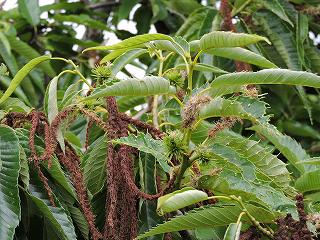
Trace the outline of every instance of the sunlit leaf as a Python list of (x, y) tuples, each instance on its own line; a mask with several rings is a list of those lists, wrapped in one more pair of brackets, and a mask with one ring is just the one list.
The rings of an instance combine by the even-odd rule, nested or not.
[(268, 39), (264, 37), (252, 34), (237, 33), (220, 31), (213, 31), (213, 32), (206, 34), (205, 35), (201, 37), (199, 44), (200, 44), (200, 49), (203, 51), (213, 48), (237, 47), (245, 46), (251, 44), (256, 43), (260, 41), (265, 41), (269, 43)]
[(153, 77), (145, 77), (142, 79), (131, 78), (126, 80), (122, 80), (110, 86), (103, 86), (94, 90), (92, 94), (83, 99), (88, 100), (95, 99), (100, 97), (113, 96), (144, 96), (157, 95), (174, 93), (176, 89), (172, 86), (170, 86), (170, 82), (166, 79), (162, 77), (157, 77), (151, 76)]
[(101, 46), (89, 48), (85, 49), (84, 52), (86, 51), (97, 50), (110, 50), (125, 49), (129, 48), (136, 47), (140, 46), (142, 44), (153, 41), (158, 40), (165, 40), (172, 41), (174, 40), (170, 37), (166, 35), (162, 34), (142, 34), (144, 35), (140, 35), (126, 39), (119, 43), (113, 45), (105, 46)]
[[(138, 236), (136, 239), (143, 239), (147, 237), (163, 233), (184, 230), (194, 229), (202, 227), (226, 226), (233, 222), (236, 222), (238, 217), (242, 210), (237, 204), (233, 205), (217, 206), (212, 206), (201, 209), (198, 209), (172, 219), (151, 229), (147, 232)], [(268, 222), (273, 220), (274, 216), (264, 209), (248, 204), (246, 204), (248, 211), (254, 215), (259, 222)], [(243, 219), (247, 221), (245, 216)]]
[(163, 196), (158, 199), (157, 211), (160, 215), (181, 209), (182, 208), (208, 199), (208, 195), (204, 192), (199, 190), (186, 187), (180, 190), (178, 190)]

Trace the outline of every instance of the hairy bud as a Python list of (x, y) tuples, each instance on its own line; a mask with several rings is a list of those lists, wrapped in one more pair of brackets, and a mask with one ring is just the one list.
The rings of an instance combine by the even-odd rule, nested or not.
[(183, 135), (180, 131), (176, 130), (171, 132), (166, 136), (163, 139), (164, 144), (169, 155), (170, 156), (174, 156), (178, 159), (180, 159), (184, 153), (185, 154), (187, 152), (188, 148), (183, 142)]
[(112, 78), (112, 64), (110, 63), (105, 64), (107, 65), (97, 65), (91, 70), (92, 74), (92, 76), (96, 81), (97, 85), (111, 85), (114, 83), (119, 81)]
[(183, 88), (185, 79), (180, 72), (181, 71), (175, 70), (177, 69), (173, 69), (169, 71), (164, 75), (165, 78), (169, 80), (171, 84), (178, 87)]

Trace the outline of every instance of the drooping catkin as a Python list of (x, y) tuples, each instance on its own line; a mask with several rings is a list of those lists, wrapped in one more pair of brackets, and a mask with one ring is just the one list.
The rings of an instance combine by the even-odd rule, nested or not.
[(79, 165), (80, 163), (79, 158), (68, 145), (65, 152), (65, 154), (59, 150), (57, 154), (59, 159), (59, 160), (69, 173), (71, 178), (72, 183), (75, 188), (80, 205), (85, 217), (89, 227), (93, 240), (97, 240), (102, 238), (102, 234), (99, 232), (95, 226), (95, 217), (91, 208), (89, 199), (86, 188), (84, 182), (84, 178)]

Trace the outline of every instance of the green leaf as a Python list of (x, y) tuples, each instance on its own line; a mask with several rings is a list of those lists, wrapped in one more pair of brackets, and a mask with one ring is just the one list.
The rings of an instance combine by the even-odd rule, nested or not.
[(248, 161), (252, 163), (257, 169), (259, 171), (263, 173), (267, 176), (274, 182), (280, 186), (285, 187), (289, 185), (290, 181), (290, 174), (286, 168), (286, 164), (279, 159), (268, 150), (261, 146), (260, 146), (258, 142), (248, 139), (240, 135), (230, 131), (223, 131), (218, 133), (214, 140), (214, 142), (221, 144), (223, 146), (227, 146), (231, 148), (236, 151), (239, 155), (243, 157)]
[(244, 97), (239, 97), (233, 100), (221, 98), (222, 97), (217, 97), (210, 101), (209, 103), (202, 107), (199, 113), (199, 117), (201, 120), (213, 117), (237, 117), (250, 120), (254, 122), (264, 122), (268, 121), (268, 117), (265, 116), (266, 112), (266, 103), (262, 102), (263, 101), (258, 101), (252, 98)]
[(166, 18), (168, 14), (165, 6), (162, 0), (150, 0), (151, 5), (152, 9), (152, 12), (153, 16), (152, 21), (153, 23), (159, 21), (157, 20), (162, 20)]
[(204, 120), (205, 121), (201, 121), (200, 124), (198, 124), (192, 132), (191, 139), (193, 143), (197, 144), (201, 144), (208, 136), (208, 131), (214, 127), (214, 124), (212, 124)]
[(58, 2), (60, 3), (55, 3), (42, 6), (40, 8), (41, 13), (44, 12), (52, 10), (68, 10), (75, 11), (79, 10), (83, 8), (85, 4), (82, 2)]
[(45, 194), (46, 194), (42, 189), (38, 189), (35, 185), (30, 185), (29, 189), (30, 193), (28, 193), (30, 199), (36, 206), (44, 217), (46, 217), (61, 239), (69, 240), (72, 239), (77, 239), (74, 227), (72, 222), (69, 218), (66, 211), (60, 204), (56, 199), (56, 207), (51, 206), (50, 203)]
[(232, 13), (232, 17), (233, 16), (242, 11), (251, 1), (252, 0), (235, 0), (234, 5), (232, 11), (231, 15)]
[[(118, 57), (113, 63), (112, 68), (112, 72), (115, 76), (119, 71), (121, 71), (123, 67), (124, 67), (135, 59), (144, 54), (147, 53), (147, 50), (143, 49), (133, 49), (135, 50), (131, 50)], [(103, 62), (103, 58), (102, 61), (100, 62)]]
[(129, 49), (121, 49), (112, 51), (106, 55), (106, 56), (101, 59), (100, 64), (106, 63), (111, 61), (116, 58), (120, 56), (128, 51), (130, 51), (130, 47)]
[[(198, 38), (199, 32), (202, 28), (202, 27), (199, 30), (199, 26), (202, 26), (202, 25), (205, 20), (207, 15), (211, 14), (212, 11), (216, 12), (216, 11), (206, 7), (201, 7), (199, 8), (194, 10), (183, 23), (180, 27), (178, 31), (176, 32), (176, 36), (182, 36), (188, 40), (191, 39)], [(202, 33), (201, 36), (203, 35)]]
[[(206, 9), (204, 17), (198, 26), (200, 26), (197, 38), (199, 38), (203, 36), (205, 34), (211, 32), (209, 31), (217, 30), (216, 25), (215, 27), (216, 22), (220, 22), (216, 20), (220, 18), (220, 16), (217, 10), (212, 8), (207, 7), (204, 9)], [(197, 27), (196, 25), (195, 27)]]
[(12, 98), (10, 97), (6, 100), (1, 104), (0, 103), (0, 108), (6, 111), (11, 112), (18, 112), (29, 113), (31, 110), (31, 108), (27, 106), (18, 98)]
[[(229, 73), (226, 71), (217, 67), (201, 63), (196, 63), (193, 68), (193, 70), (203, 72), (211, 72), (221, 74)], [(185, 69), (186, 67), (186, 65), (184, 64), (178, 64), (180, 65), (176, 65), (175, 68), (180, 69)]]
[(85, 49), (83, 52), (94, 50), (111, 50), (126, 49), (140, 46), (142, 44), (153, 41), (158, 40), (164, 40), (173, 41), (173, 39), (169, 36), (162, 34), (157, 34), (159, 33), (155, 34), (146, 34), (140, 35), (126, 39), (119, 43), (107, 46), (101, 46), (89, 48)]
[(18, 181), (20, 166), (20, 161), (19, 142), (17, 137), (14, 132), (14, 130), (4, 125), (0, 125), (0, 160), (1, 162), (0, 173), (0, 233), (1, 239), (6, 240), (13, 239), (15, 229), (18, 225), (21, 217), (20, 202), (19, 192), (18, 185)]
[[(21, 180), (24, 185), (25, 189), (28, 189), (29, 185), (30, 178), (29, 174), (29, 170), (28, 161), (25, 153), (23, 147), (20, 146), (20, 169), (19, 173)], [(1, 170), (1, 166), (0, 168)]]
[(18, 0), (19, 11), (22, 17), (24, 17), (30, 24), (34, 26), (39, 24), (40, 22), (40, 11), (39, 4), (38, 0)]
[(314, 46), (310, 45), (306, 45), (305, 48), (305, 56), (308, 60), (310, 62), (311, 68), (314, 73), (320, 74), (320, 53), (319, 49), (318, 49)]
[[(1, 46), (1, 50), (6, 52), (9, 53), (11, 52), (11, 48), (10, 44), (8, 40), (2, 31), (0, 33)], [(4, 58), (3, 58), (4, 61), (9, 60)]]
[[(47, 103), (48, 103), (47, 109), (48, 113), (48, 120), (51, 125), (53, 121), (58, 114), (59, 112), (58, 108), (57, 91), (57, 86), (59, 78), (60, 77), (56, 76), (50, 82), (48, 86), (48, 99)], [(64, 153), (65, 150), (65, 146), (64, 139), (61, 128), (60, 126), (59, 129), (57, 131), (57, 139), (61, 148)]]
[[(12, 53), (11, 51), (11, 47), (6, 36), (1, 32), (0, 33), (0, 54), (3, 60), (6, 64), (10, 71), (12, 75), (15, 75), (18, 71), (19, 68), (15, 57)], [(32, 100), (34, 99), (31, 97), (35, 95), (35, 93), (32, 85), (30, 88), (31, 83), (29, 79), (28, 81), (30, 82), (24, 82), (22, 88), (23, 86), (24, 92), (19, 85), (15, 91), (14, 92), (15, 94), (22, 99), (27, 103), (31, 105), (26, 95)], [(2, 83), (7, 89), (10, 84), (11, 80), (11, 79), (5, 75), (4, 74), (0, 74), (0, 79)], [(9, 43), (9, 46), (5, 46), (8, 45)]]
[(214, 55), (239, 61), (248, 63), (259, 66), (263, 68), (277, 68), (277, 66), (262, 56), (251, 51), (240, 47), (236, 47), (232, 48), (221, 48), (211, 49), (204, 52)]
[(285, 135), (278, 131), (274, 126), (268, 125), (256, 125), (252, 127), (249, 129), (253, 130), (267, 138), (287, 159), (301, 174), (305, 172), (306, 171), (306, 167), (298, 163), (310, 158), (310, 157), (302, 147), (293, 139), (288, 136)]
[(150, 11), (150, 7), (147, 5), (142, 5), (134, 12), (133, 19), (137, 24), (136, 23), (137, 34), (144, 34), (149, 32), (151, 27), (152, 16), (152, 12)]
[(201, 63), (198, 63), (194, 65), (194, 70), (199, 71), (207, 72), (211, 72), (221, 74), (229, 73), (228, 72), (224, 70), (217, 67)]
[(303, 65), (305, 65), (305, 58), (304, 43), (308, 38), (309, 30), (308, 21), (308, 17), (305, 15), (301, 13), (299, 13), (297, 18), (296, 36), (297, 46), (297, 50), (300, 57), (300, 59)]
[[(30, 61), (33, 59), (38, 57), (41, 56), (37, 51), (28, 44), (25, 42), (24, 42), (15, 36), (11, 35), (7, 35), (7, 37), (10, 43), (12, 50), (21, 55), (25, 58)], [(44, 62), (40, 64), (39, 63), (39, 68), (43, 70), (47, 75), (53, 78), (56, 74), (54, 70), (51, 66), (49, 62)]]
[(237, 47), (240, 47), (259, 42), (260, 41), (265, 41), (269, 43), (268, 39), (264, 37), (252, 34), (238, 33), (229, 32), (217, 31), (213, 31), (213, 32), (206, 34), (205, 35), (201, 37), (199, 44), (200, 44), (200, 49), (203, 51), (213, 48)]
[[(31, 104), (28, 99), (21, 87), (22, 86), (18, 86), (15, 90), (14, 93), (17, 97), (24, 101), (26, 104), (31, 105)], [(10, 86), (11, 80), (11, 79), (6, 76), (0, 75), (0, 80), (1, 84), (3, 84), (6, 89)]]
[[(54, 155), (51, 160), (52, 161), (52, 165), (50, 169), (48, 167), (46, 163), (42, 163), (42, 165), (48, 172), (51, 175), (52, 179), (62, 186), (68, 193), (76, 199), (76, 194), (74, 189), (70, 181), (66, 175), (63, 171), (58, 160)], [(29, 136), (30, 134), (28, 130), (24, 129), (16, 129), (16, 134), (19, 140), (19, 142), (23, 149), (28, 159), (30, 157), (31, 153), (30, 147), (29, 144)], [(44, 150), (42, 146), (43, 146), (43, 142), (40, 138), (36, 137), (36, 147), (37, 151), (41, 154)]]
[(77, 199), (77, 196), (75, 190), (68, 177), (66, 173), (63, 171), (58, 159), (54, 156), (51, 160), (52, 161), (52, 165), (50, 169), (48, 168), (47, 164), (43, 163), (42, 165), (48, 172), (55, 181), (59, 184), (75, 199)]
[(211, 88), (223, 88), (231, 86), (236, 86), (252, 84), (279, 84), (292, 85), (305, 86), (317, 88), (320, 88), (320, 77), (315, 74), (307, 72), (299, 71), (295, 71), (284, 69), (268, 69), (255, 72), (241, 72), (235, 73), (225, 74), (216, 78), (211, 84)]
[(180, 36), (176, 36), (178, 37), (173, 37), (174, 40), (176, 45), (181, 49), (183, 54), (180, 55), (187, 57), (190, 57), (190, 46), (188, 42), (182, 37)]
[(320, 189), (320, 184), (319, 186), (320, 178), (320, 171), (319, 169), (311, 172), (308, 172), (302, 175), (296, 180), (295, 184), (295, 188), (299, 191), (305, 193), (303, 192), (314, 191), (319, 191)]
[(117, 11), (118, 23), (121, 19), (125, 19), (128, 18), (130, 13), (132, 9), (139, 1), (137, 0), (123, 0), (120, 5), (119, 8), (118, 13)]
[(14, 56), (12, 55), (11, 48), (10, 44), (6, 36), (3, 32), (0, 32), (0, 54), (4, 62), (9, 69), (12, 74), (16, 74), (16, 73), (18, 70), (18, 65)]
[[(140, 152), (139, 165), (141, 190), (149, 194), (157, 194), (156, 177), (156, 159), (151, 155)], [(158, 224), (163, 223), (164, 218), (160, 216), (156, 213), (156, 201), (154, 200), (151, 201), (147, 200), (139, 200), (142, 202), (139, 213), (139, 233), (142, 233), (153, 227), (154, 227)], [(159, 235), (148, 239), (151, 240), (163, 240), (163, 235)]]
[(306, 110), (308, 114), (310, 122), (312, 123), (310, 124), (313, 124), (312, 113), (312, 108), (309, 100), (307, 96), (306, 90), (301, 86), (296, 86), (297, 91), (302, 102), (304, 107)]
[(162, 0), (172, 12), (177, 12), (184, 15), (188, 15), (193, 11), (196, 9), (201, 7), (202, 6), (198, 1), (194, 0), (184, 0), (174, 1), (166, 0)]
[(94, 99), (101, 97), (112, 96), (144, 96), (157, 95), (174, 93), (176, 89), (172, 86), (170, 86), (170, 82), (166, 79), (162, 77), (156, 77), (152, 76), (150, 77), (145, 77), (142, 79), (131, 78), (115, 83), (110, 86), (104, 86), (100, 88), (95, 89), (92, 94), (85, 98), (84, 97), (84, 101)]
[[(246, 73), (242, 72), (240, 73), (236, 73), (226, 74), (226, 78), (232, 78), (232, 76), (237, 76), (233, 79), (227, 82), (227, 84), (223, 84), (224, 86), (218, 86), (222, 89), (217, 88), (213, 88), (214, 93), (216, 91), (224, 93), (225, 91), (230, 90), (224, 85), (245, 85), (245, 81), (248, 84), (282, 84), (297, 85), (297, 89), (306, 109), (308, 112), (311, 121), (312, 121), (311, 114), (311, 110), (307, 99), (304, 92), (304, 89), (299, 85), (315, 87), (320, 87), (319, 81), (320, 77), (314, 74), (305, 72), (293, 71), (288, 70), (284, 69), (270, 69), (268, 70), (264, 70), (257, 72)], [(212, 86), (221, 84), (219, 80), (223, 79), (223, 76), (217, 78), (212, 84)]]
[[(198, 182), (198, 187), (214, 192), (217, 195), (236, 195), (241, 196), (242, 200), (247, 202), (256, 203), (266, 209), (270, 209), (275, 214), (279, 215), (279, 211), (284, 212), (288, 212), (295, 213), (295, 202), (284, 195), (284, 191), (288, 193), (294, 193), (293, 189), (286, 183), (279, 188), (278, 183), (274, 184), (272, 182), (272, 178), (268, 179), (264, 173), (258, 168), (254, 166), (252, 162), (248, 161), (245, 156), (243, 156), (233, 148), (227, 147), (220, 144), (214, 144), (212, 147), (212, 151), (219, 151), (216, 153), (214, 152), (210, 157), (210, 161), (206, 163), (201, 163), (200, 167), (203, 177), (200, 178)], [(213, 169), (218, 169), (222, 170), (220, 174), (212, 176)], [(283, 175), (279, 175), (280, 177), (284, 179)]]
[(159, 215), (163, 215), (166, 213), (172, 212), (193, 204), (203, 201), (208, 199), (208, 195), (204, 192), (199, 190), (187, 187), (180, 190), (178, 190), (158, 198), (157, 211)]
[(151, 49), (155, 51), (156, 49), (166, 51), (173, 52), (179, 54), (181, 56), (185, 56), (185, 52), (182, 46), (181, 46), (176, 43), (165, 40), (157, 40), (153, 42), (154, 44), (154, 46), (150, 45), (149, 46)]
[(83, 156), (81, 164), (83, 169), (84, 180), (88, 189), (92, 195), (94, 195), (103, 189), (106, 179), (106, 171), (107, 145), (107, 140), (106, 136), (102, 136), (94, 141), (90, 146)]
[(145, 103), (147, 98), (138, 96), (137, 97), (127, 96), (123, 97), (119, 97), (121, 98), (117, 99), (117, 104), (120, 112), (125, 112), (132, 109), (137, 106)]
[[(200, 228), (207, 227), (226, 226), (233, 222), (236, 222), (239, 215), (242, 211), (238, 204), (233, 205), (211, 206), (191, 211), (184, 215), (179, 216), (172, 219), (151, 229), (147, 232), (138, 236), (136, 239), (142, 239), (151, 236), (163, 233), (170, 232)], [(257, 207), (250, 204), (245, 204), (249, 212), (255, 217), (257, 221), (262, 222), (270, 222), (274, 219), (274, 215), (262, 208)], [(247, 217), (242, 218), (248, 223)]]
[(216, 227), (212, 228), (198, 228), (195, 230), (195, 234), (198, 240), (223, 240), (223, 237), (226, 229), (224, 228), (226, 227)]
[[(294, 70), (301, 70), (301, 64), (297, 50), (294, 35), (284, 22), (279, 18), (278, 18), (272, 13), (268, 11), (260, 11), (253, 16), (258, 21), (259, 25), (262, 29), (263, 33), (270, 39), (274, 48), (271, 50), (266, 49), (266, 55), (268, 56), (270, 52), (273, 54), (273, 52), (278, 52), (276, 58), (280, 57), (281, 60), (283, 60), (288, 68)], [(279, 62), (279, 59), (269, 58), (272, 62), (277, 63)], [(277, 66), (286, 67), (281, 65), (277, 64)]]
[(306, 138), (310, 138), (320, 140), (320, 134), (317, 129), (314, 128), (304, 123), (296, 121), (282, 121), (280, 125), (283, 130), (290, 135), (298, 136)]
[[(126, 64), (137, 58), (141, 55), (148, 52), (144, 49), (118, 49), (120, 50), (115, 50), (110, 53), (103, 58), (100, 62), (101, 64), (104, 63), (111, 61), (114, 59), (116, 59), (113, 64), (115, 65), (116, 64), (116, 66), (113, 66), (115, 70), (113, 70), (114, 74), (121, 70)], [(128, 61), (127, 59), (128, 56)]]
[(70, 213), (73, 220), (73, 221), (79, 229), (81, 233), (85, 240), (89, 240), (89, 229), (88, 224), (83, 213), (78, 208), (71, 206), (68, 205), (68, 210)]
[(213, 88), (209, 87), (211, 88), (205, 90), (204, 93), (206, 93), (213, 98), (219, 97), (225, 95), (236, 93), (244, 93), (246, 91), (244, 87), (240, 85), (236, 85), (234, 86), (230, 85), (230, 86), (219, 87)]
[(115, 144), (124, 144), (138, 149), (143, 152), (148, 153), (154, 156), (157, 160), (164, 171), (168, 172), (170, 168), (167, 162), (168, 161), (168, 157), (165, 153), (165, 147), (162, 141), (153, 139), (151, 135), (149, 134), (138, 133), (138, 135), (136, 136), (132, 134), (127, 137), (124, 137), (111, 141)]
[(90, 15), (85, 14), (81, 14), (77, 15), (69, 14), (68, 15), (64, 14), (56, 14), (52, 17), (57, 21), (62, 22), (72, 22), (85, 25), (86, 26), (95, 29), (106, 30), (110, 30), (105, 23), (102, 22), (94, 19), (89, 16)]
[(225, 233), (224, 238), (223, 240), (239, 240), (241, 228), (242, 227), (242, 223), (240, 222), (238, 223), (231, 223), (228, 227)]
[(311, 158), (297, 164), (307, 164), (316, 165), (320, 165), (320, 157), (315, 157)]
[(262, 2), (266, 9), (268, 9), (278, 16), (280, 18), (291, 25), (292, 27), (294, 26), (293, 24), (290, 20), (282, 6), (278, 1), (279, 0), (262, 0)]
[[(18, 70), (18, 65), (15, 58), (14, 57), (11, 52), (11, 48), (8, 40), (6, 36), (1, 32), (0, 33), (0, 41), (1, 39), (0, 46), (0, 53), (2, 58), (4, 62), (7, 66), (12, 74), (16, 74), (16, 73)], [(8, 45), (9, 43), (9, 47)]]
[(21, 82), (27, 75), (32, 69), (42, 62), (50, 59), (52, 57), (48, 55), (43, 55), (45, 56), (38, 57), (34, 59), (29, 62), (19, 70), (12, 80), (10, 85), (9, 87), (5, 92), (0, 99), (0, 104), (4, 102), (14, 91)]
[[(64, 93), (63, 98), (59, 104), (58, 109), (62, 110), (63, 109), (66, 107), (76, 103), (76, 99), (79, 94), (84, 90), (82, 89), (81, 88), (81, 82), (78, 82), (71, 84)], [(48, 106), (48, 93), (49, 89), (47, 89), (47, 93), (46, 91), (44, 105)], [(45, 107), (45, 112), (47, 112), (47, 110)]]

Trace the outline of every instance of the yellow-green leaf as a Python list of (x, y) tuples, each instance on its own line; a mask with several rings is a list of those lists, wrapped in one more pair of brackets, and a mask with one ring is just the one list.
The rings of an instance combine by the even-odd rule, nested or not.
[(158, 199), (158, 201), (157, 210), (158, 214), (162, 215), (169, 212), (175, 211), (182, 208), (208, 199), (208, 195), (205, 192), (188, 187), (182, 189), (163, 196)]
[(159, 33), (155, 34), (146, 34), (140, 35), (126, 39), (119, 43), (107, 46), (99, 46), (85, 49), (83, 52), (89, 51), (92, 50), (112, 50), (123, 49), (135, 47), (141, 46), (140, 45), (151, 41), (160, 40), (164, 40), (173, 41), (173, 39), (169, 36), (162, 34), (157, 34)]
[(238, 33), (219, 31), (214, 31), (204, 35), (200, 40), (199, 45), (200, 43), (200, 49), (204, 51), (213, 48), (235, 47), (240, 47), (256, 43), (260, 41), (265, 41), (268, 43), (270, 43), (268, 39), (264, 37), (253, 34)]

